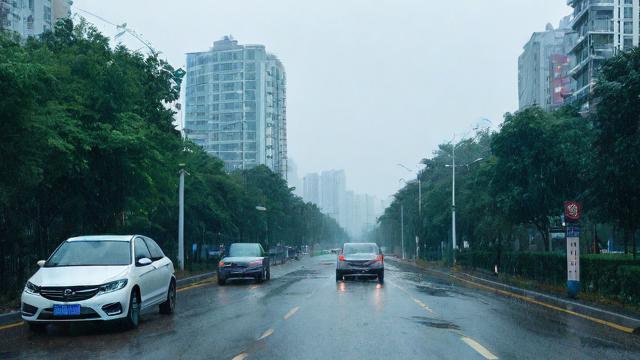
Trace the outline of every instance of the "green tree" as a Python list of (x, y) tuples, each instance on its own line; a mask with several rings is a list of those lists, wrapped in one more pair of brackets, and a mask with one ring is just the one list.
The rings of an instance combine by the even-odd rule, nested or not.
[(640, 175), (640, 118), (640, 49), (636, 48), (622, 53), (604, 63), (601, 69), (601, 74), (594, 88), (594, 96), (595, 110), (590, 117), (596, 130), (595, 150), (596, 154), (592, 173), (594, 204), (599, 210), (600, 218), (614, 223), (624, 230), (625, 252), (628, 252), (628, 243), (633, 241), (633, 253), (636, 254), (636, 243), (634, 235), (638, 228), (638, 218), (640, 214), (640, 184), (637, 180)]

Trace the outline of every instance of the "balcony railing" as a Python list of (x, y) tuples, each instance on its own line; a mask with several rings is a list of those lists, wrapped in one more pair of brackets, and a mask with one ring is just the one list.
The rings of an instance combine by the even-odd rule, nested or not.
[(592, 20), (590, 26), (591, 24), (589, 31), (594, 32), (613, 32), (614, 30), (614, 25), (612, 20), (610, 19), (595, 19), (597, 20)]

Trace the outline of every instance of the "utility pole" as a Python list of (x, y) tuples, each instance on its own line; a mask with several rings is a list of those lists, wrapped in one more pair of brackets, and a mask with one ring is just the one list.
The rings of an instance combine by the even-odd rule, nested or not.
[(188, 174), (184, 168), (185, 164), (180, 164), (181, 168), (179, 172), (180, 176), (179, 187), (179, 218), (178, 241), (178, 257), (179, 269), (183, 272), (185, 264), (184, 257), (184, 180), (185, 174)]
[(452, 234), (453, 256), (453, 263), (456, 264), (456, 251), (457, 247), (456, 228), (455, 205), (455, 174), (456, 170), (455, 157), (455, 150), (456, 144), (453, 144), (452, 153)]
[(405, 257), (404, 240), (404, 207), (402, 203), (401, 205), (401, 244), (402, 258), (404, 261)]

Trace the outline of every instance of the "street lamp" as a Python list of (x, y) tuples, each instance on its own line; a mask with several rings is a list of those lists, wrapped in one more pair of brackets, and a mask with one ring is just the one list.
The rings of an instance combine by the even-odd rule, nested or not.
[[(402, 201), (400, 198), (400, 207), (401, 213), (400, 211), (401, 224), (400, 228), (401, 232), (401, 244), (402, 257), (403, 261), (405, 258), (404, 237), (404, 206)], [(399, 178), (399, 183), (403, 182), (407, 184), (406, 180), (403, 178)]]
[[(416, 174), (416, 179), (418, 187), (418, 201), (419, 219), (419, 223), (422, 224), (422, 215), (421, 211), (422, 199), (421, 182), (420, 178), (420, 174), (419, 170)], [(420, 236), (416, 235), (416, 251), (415, 256), (417, 260), (419, 253), (419, 237)], [(396, 164), (396, 165), (406, 170), (411, 173), (415, 171), (400, 163)], [(422, 164), (417, 164), (420, 165)]]
[(455, 252), (457, 248), (457, 244), (455, 208), (455, 171), (456, 167), (464, 166), (467, 167), (471, 165), (485, 159), (479, 158), (469, 163), (461, 165), (455, 165), (455, 148), (462, 142), (459, 142), (453, 146), (452, 151), (452, 165), (445, 165), (445, 167), (452, 167), (452, 239), (453, 255), (453, 259), (454, 265), (456, 261)]
[[(268, 219), (269, 218), (265, 219), (265, 244), (267, 247), (267, 251), (269, 251), (268, 248)], [(262, 206), (258, 205), (257, 207), (256, 205), (256, 210), (262, 212), (266, 212), (267, 210), (268, 209), (264, 206)]]
[(178, 257), (179, 269), (183, 271), (185, 266), (184, 255), (184, 180), (185, 174), (190, 175), (185, 169), (185, 164), (180, 162), (179, 166), (180, 168), (179, 172), (180, 176), (179, 185), (179, 218), (178, 241)]

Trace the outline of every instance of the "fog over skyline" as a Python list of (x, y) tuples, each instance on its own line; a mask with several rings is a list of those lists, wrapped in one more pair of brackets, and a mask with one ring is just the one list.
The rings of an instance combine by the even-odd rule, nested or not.
[[(296, 163), (300, 180), (307, 173), (333, 169), (345, 169), (348, 189), (385, 199), (400, 187), (398, 180), (409, 176), (397, 163), (412, 167), (435, 150), (438, 144), (450, 141), (454, 132), (464, 133), (482, 118), (489, 118), (497, 129), (504, 113), (514, 111), (518, 108), (517, 61), (523, 46), (535, 31), (543, 31), (547, 22), (557, 26), (559, 20), (572, 12), (564, 0), (511, 0), (442, 2), (418, 0), (348, 0), (299, 1), (294, 0), (176, 1), (74, 0), (73, 10), (87, 10), (117, 24), (125, 23), (145, 38), (175, 67), (185, 67), (185, 53), (208, 50), (215, 40), (230, 34), (242, 44), (262, 44), (282, 61), (287, 73), (287, 111), (289, 155)], [(114, 27), (86, 14), (79, 12), (110, 38), (118, 32)], [(122, 42), (133, 49), (141, 48), (140, 44), (129, 39)]]

